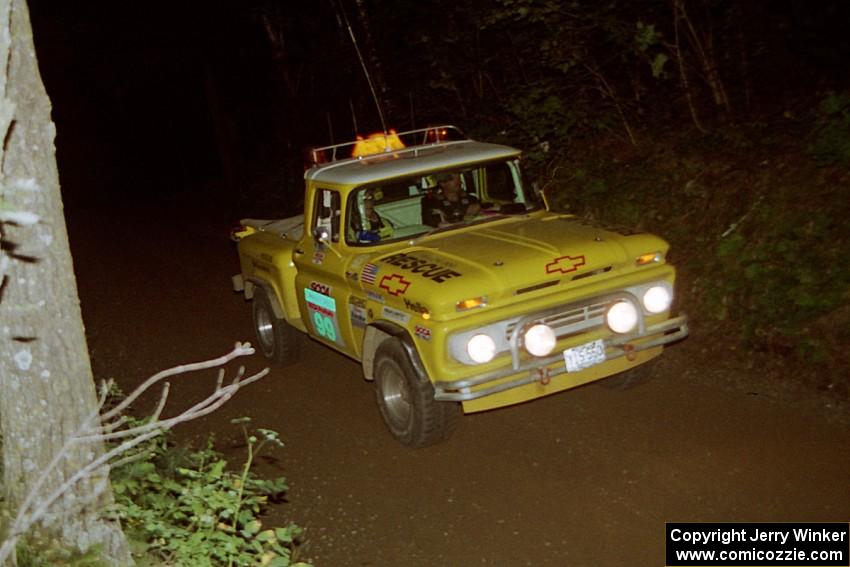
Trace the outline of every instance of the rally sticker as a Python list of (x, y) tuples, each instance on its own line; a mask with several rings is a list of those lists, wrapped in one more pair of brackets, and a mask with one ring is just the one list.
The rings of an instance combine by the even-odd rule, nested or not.
[(325, 258), (325, 254), (324, 252), (316, 251), (313, 256), (312, 259), (312, 263), (315, 264), (319, 265), (323, 263)]
[(406, 313), (390, 307), (384, 306), (382, 309), (382, 314), (384, 318), (398, 322), (405, 325), (409, 322), (411, 316)]
[(345, 346), (338, 324), (336, 313), (337, 313), (335, 299), (308, 288), (304, 288), (304, 293), (307, 306), (314, 329), (319, 336), (324, 338), (341, 346)]
[(368, 316), (367, 303), (365, 299), (355, 296), (349, 296), (349, 313), (351, 322), (354, 327), (361, 328), (366, 328), (368, 321)]
[(368, 262), (364, 267), (361, 274), (360, 279), (365, 284), (375, 285), (377, 274), (380, 266)]
[(367, 309), (358, 305), (350, 304), (349, 307), (351, 322), (354, 327), (361, 328), (365, 328), (368, 322)]
[(405, 307), (409, 310), (421, 314), (429, 313), (431, 311), (427, 307), (423, 305), (419, 302), (414, 302), (405, 298), (404, 301)]
[(385, 300), (384, 296), (379, 293), (371, 291), (368, 291), (367, 294), (368, 299), (377, 302), (381, 303), (385, 303), (386, 300)]
[(431, 330), (425, 326), (416, 325), (414, 330), (415, 336), (423, 340), (430, 341), (432, 338)]
[(387, 291), (390, 295), (397, 296), (403, 295), (411, 284), (412, 283), (399, 274), (393, 274), (391, 275), (386, 275), (381, 279), (379, 287)]

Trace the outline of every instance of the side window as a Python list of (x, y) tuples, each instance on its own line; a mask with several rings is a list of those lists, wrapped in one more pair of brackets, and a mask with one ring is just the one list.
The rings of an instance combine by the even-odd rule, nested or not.
[(486, 169), (487, 179), (487, 192), (490, 199), (498, 201), (502, 201), (513, 202), (516, 196), (512, 173), (506, 163), (490, 166)]
[(339, 242), (341, 209), (340, 208), (340, 197), (339, 192), (320, 188), (317, 192), (314, 203), (314, 227), (324, 229), (328, 231), (331, 242)]

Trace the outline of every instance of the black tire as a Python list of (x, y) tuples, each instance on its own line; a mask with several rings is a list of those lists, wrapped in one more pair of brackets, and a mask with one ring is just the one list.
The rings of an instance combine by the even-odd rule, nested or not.
[(296, 362), (300, 359), (302, 338), (300, 332), (285, 321), (276, 317), (267, 293), (263, 288), (257, 288), (253, 297), (252, 312), (258, 350), (275, 365), (286, 366)]
[(596, 382), (596, 384), (608, 389), (615, 390), (626, 390), (634, 388), (646, 383), (654, 376), (658, 359), (658, 356), (645, 363)]
[(433, 444), (448, 438), (457, 426), (462, 412), (459, 403), (438, 401), (434, 399), (434, 387), (427, 377), (418, 375), (411, 363), (404, 348), (398, 338), (384, 340), (378, 348), (374, 358), (374, 375), (376, 398), (380, 412), (391, 434), (402, 444), (412, 448), (418, 448)]

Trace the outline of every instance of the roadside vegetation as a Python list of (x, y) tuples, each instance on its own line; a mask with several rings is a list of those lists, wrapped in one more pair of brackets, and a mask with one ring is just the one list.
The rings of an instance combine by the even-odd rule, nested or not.
[(114, 511), (121, 519), (124, 531), (143, 559), (140, 563), (210, 567), (222, 565), (262, 565), (272, 567), (307, 566), (293, 560), (295, 546), (302, 530), (294, 524), (283, 526), (265, 525), (262, 515), (271, 503), (282, 502), (288, 489), (284, 478), (262, 479), (252, 471), (252, 466), (264, 449), (283, 446), (276, 431), (265, 429), (248, 430), (249, 417), (234, 421), (242, 430), (247, 449), (246, 461), (235, 469), (216, 448), (211, 437), (203, 449), (192, 449), (175, 445), (169, 436), (152, 439), (143, 451), (144, 459), (114, 469), (111, 478), (116, 500)]
[[(297, 546), (303, 531), (294, 522), (284, 526), (266, 525), (263, 516), (269, 506), (283, 502), (288, 488), (283, 477), (263, 479), (251, 469), (261, 453), (282, 445), (277, 432), (266, 429), (249, 430), (250, 418), (245, 417), (233, 421), (242, 430), (247, 450), (244, 463), (229, 463), (210, 437), (205, 447), (198, 449), (175, 444), (169, 430), (136, 449), (132, 458), (112, 469), (110, 478), (116, 501), (108, 513), (119, 518), (127, 536), (137, 565), (144, 567), (167, 565), (188, 565), (203, 567), (260, 565), (271, 567), (309, 567), (308, 563), (297, 561)], [(17, 567), (105, 567), (96, 547), (82, 553), (31, 533), (17, 544)], [(127, 418), (127, 427), (146, 427), (146, 420)]]
[(671, 259), (679, 268), (678, 307), (691, 315), (693, 338), (711, 351), (715, 365), (732, 359), (782, 380), (795, 380), (841, 399), (850, 398), (850, 261), (850, 224), (846, 223), (850, 210), (850, 96), (830, 93), (812, 108), (797, 113), (783, 113), (773, 121), (723, 126), (711, 134), (669, 132), (636, 148), (616, 142), (603, 148), (593, 144), (550, 163), (540, 177), (557, 209), (629, 229), (645, 229), (661, 235), (671, 243)]
[[(692, 317), (690, 348), (699, 341), (713, 365), (732, 363), (843, 398), (850, 396), (850, 238), (847, 220), (850, 200), (850, 84), (846, 70), (850, 44), (841, 40), (850, 5), (825, 1), (777, 6), (737, 0), (662, 0), (595, 2), (478, 0), (462, 3), (434, 0), (424, 3), (365, 2), (359, 9), (337, 2), (295, 23), (269, 4), (261, 20), (282, 38), (306, 37), (335, 56), (333, 64), (312, 69), (313, 83), (285, 93), (292, 107), (307, 109), (299, 121), (270, 106), (255, 105), (252, 111), (269, 119), (268, 148), (294, 143), (278, 136), (296, 134), (282, 125), (301, 124), (300, 145), (320, 145), (382, 128), (347, 30), (326, 28), (329, 17), (349, 16), (388, 125), (398, 130), (454, 122), (474, 138), (523, 148), (527, 177), (545, 189), (555, 208), (629, 229), (648, 229), (671, 241), (671, 258), (679, 269), (679, 306)], [(300, 211), (302, 158), (290, 152), (287, 162), (244, 158), (242, 193), (236, 205), (247, 216), (274, 211), (282, 217)], [(245, 78), (278, 84), (300, 72), (307, 54), (294, 48), (265, 77)], [(325, 96), (339, 83), (350, 85), (342, 98)], [(268, 49), (282, 55), (281, 44), (271, 42)], [(321, 95), (322, 104), (314, 109), (307, 102)]]
[[(473, 137), (523, 147), (529, 179), (545, 190), (554, 208), (623, 228), (652, 231), (668, 240), (678, 273), (678, 308), (689, 313), (693, 328), (688, 347), (707, 352), (705, 361), (716, 367), (752, 368), (761, 376), (846, 399), (850, 398), (850, 151), (850, 86), (845, 70), (850, 48), (839, 40), (839, 21), (847, 21), (847, 6), (826, 2), (782, 7), (730, 0), (686, 0), (601, 3), (500, 0), (493, 5), (482, 0), (451, 9), (437, 31), (417, 24), (428, 20), (424, 13), (403, 14), (388, 7), (375, 15), (401, 35), (379, 45), (378, 56), (389, 48), (407, 55), (384, 60), (387, 107), (419, 124), (458, 120)], [(405, 71), (405, 67), (431, 70), (427, 83)]]

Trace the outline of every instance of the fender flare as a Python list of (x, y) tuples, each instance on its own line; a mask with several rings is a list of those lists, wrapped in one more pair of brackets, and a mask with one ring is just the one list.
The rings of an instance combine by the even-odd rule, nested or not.
[(279, 319), (286, 320), (285, 313), (280, 303), (279, 297), (273, 286), (267, 281), (260, 278), (251, 277), (245, 281), (245, 289), (244, 291), (246, 299), (252, 299), (255, 293), (254, 288), (259, 287), (263, 289), (268, 297), (275, 315)]
[(368, 381), (374, 381), (373, 369), (375, 353), (380, 345), (386, 340), (394, 338), (399, 339), (414, 369), (422, 379), (428, 380), (428, 376), (411, 336), (406, 329), (396, 324), (381, 320), (370, 323), (367, 327), (364, 335), (361, 362), (364, 378)]

